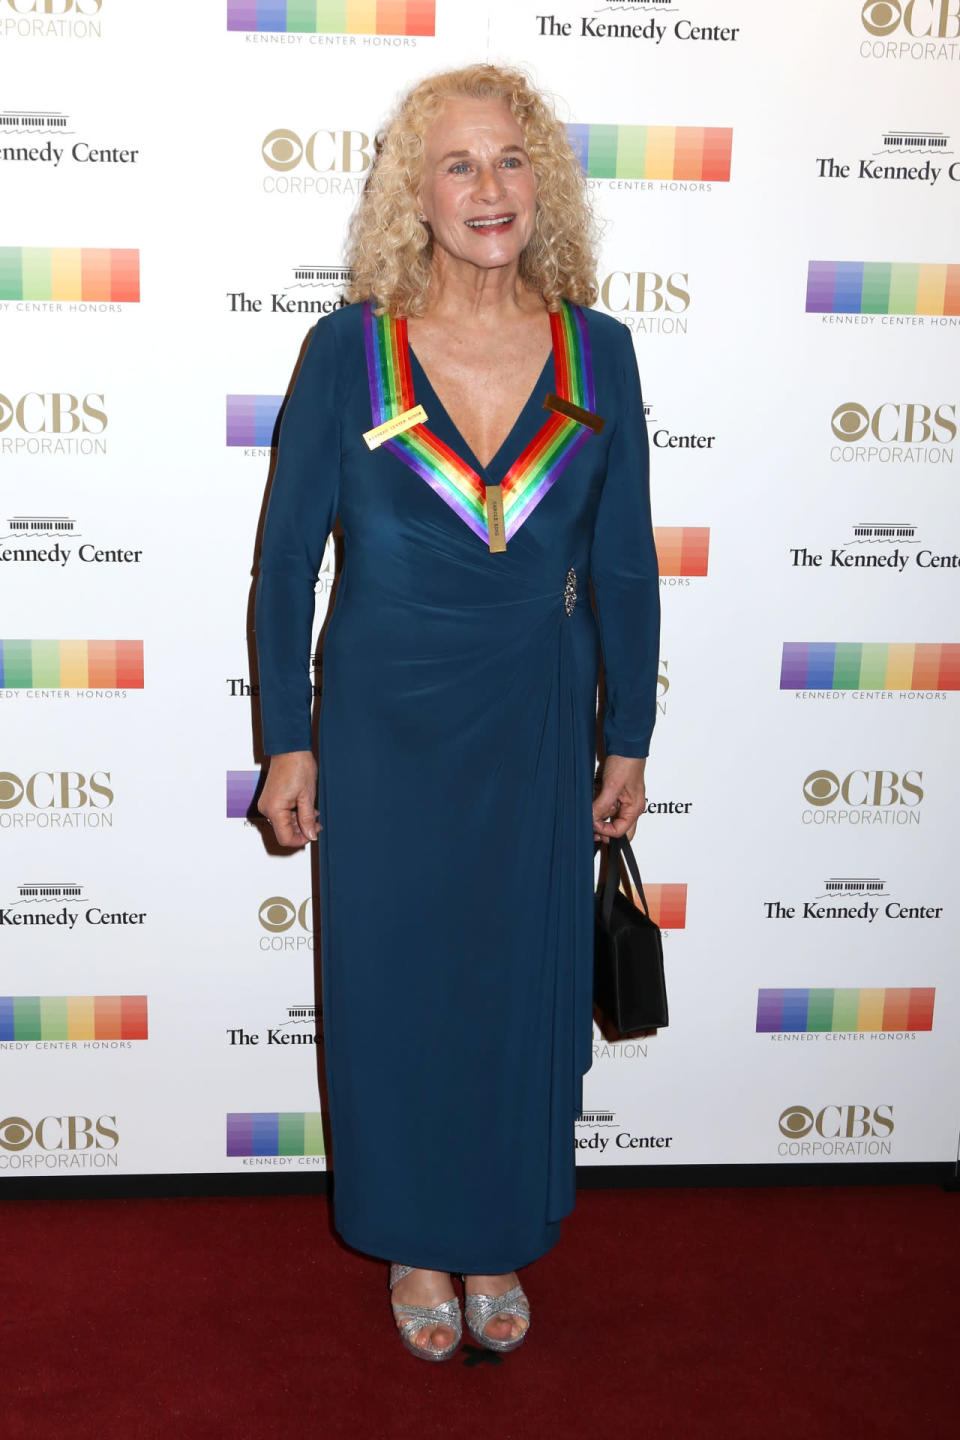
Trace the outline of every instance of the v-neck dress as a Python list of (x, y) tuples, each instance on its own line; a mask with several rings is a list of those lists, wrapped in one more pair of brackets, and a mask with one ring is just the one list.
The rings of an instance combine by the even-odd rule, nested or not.
[[(631, 334), (612, 318), (586, 310), (602, 434), (591, 434), (499, 553), (494, 553), (427, 482), (383, 446), (370, 451), (362, 438), (372, 423), (361, 305), (350, 305), (316, 323), (284, 413), (262, 547), (255, 620), (265, 752), (311, 749), (309, 651), (317, 580), (327, 538), (338, 515), (344, 535), (344, 566), (324, 641), (318, 751), (322, 1003), (332, 1152), (334, 1223), (345, 1242), (368, 1254), (421, 1267), (468, 1273), (506, 1273), (541, 1256), (554, 1244), (575, 1196), (574, 1126), (592, 1053), (593, 873), (592, 804), (596, 754), (598, 658), (602, 650), (605, 680), (604, 746), (608, 754), (645, 757), (654, 723), (659, 630), (659, 587), (649, 505), (646, 427)], [(413, 356), (410, 373), (430, 431), (494, 485), (544, 424), (543, 399), (556, 380), (553, 355), (498, 454), (481, 470)]]
[[(450, 444), (486, 483), (498, 483), (522, 447), (512, 445), (530, 404), (541, 407), (544, 396), (552, 392), (554, 385), (553, 354), (552, 348), (543, 366), (533, 389), (509, 432), (486, 466), (482, 465), (475, 453), (454, 424), (438, 396), (412, 346), (408, 350), (416, 398), (428, 411), (429, 429)], [(541, 426), (547, 417), (542, 407), (537, 414)], [(443, 421), (439, 425), (434, 422), (434, 416)]]

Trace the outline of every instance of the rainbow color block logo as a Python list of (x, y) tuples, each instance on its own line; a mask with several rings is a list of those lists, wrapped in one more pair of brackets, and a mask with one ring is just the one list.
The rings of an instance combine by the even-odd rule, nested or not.
[[(644, 884), (644, 892), (651, 919), (664, 930), (684, 929), (686, 924), (687, 884)], [(630, 893), (636, 904), (640, 904), (635, 886), (630, 882)]]
[(780, 690), (835, 690), (944, 691), (960, 689), (960, 644), (938, 644), (834, 642), (785, 642), (783, 646), (780, 682)]
[(586, 177), (596, 179), (640, 179), (674, 181), (730, 181), (733, 130), (729, 128), (635, 125), (569, 124), (565, 129)]
[(226, 445), (233, 447), (268, 447), (272, 446), (278, 413), (285, 397), (277, 395), (227, 395), (226, 400)]
[(0, 644), (0, 689), (142, 689), (144, 685), (143, 640), (1, 639)]
[(708, 575), (710, 528), (684, 527), (655, 527), (654, 534), (660, 577), (686, 576), (701, 577)]
[(239, 1112), (226, 1114), (226, 1154), (233, 1157), (325, 1156), (321, 1112)]
[(226, 775), (226, 818), (247, 818), (253, 802), (255, 794), (261, 779), (261, 770), (227, 770)]
[(30, 1041), (148, 1040), (147, 996), (6, 996), (0, 998), (0, 1041)]
[(904, 988), (861, 988), (759, 989), (756, 1028), (757, 1033), (820, 1032), (883, 1032), (930, 1031), (933, 1027), (935, 988), (908, 987)]
[(330, 33), (363, 35), (434, 36), (436, 0), (227, 0), (227, 31), (251, 31), (293, 33)]
[(809, 261), (805, 307), (808, 313), (850, 313), (854, 314), (960, 316), (960, 264), (875, 262)]
[(0, 246), (0, 300), (11, 300), (137, 303), (140, 298), (139, 249), (68, 248)]

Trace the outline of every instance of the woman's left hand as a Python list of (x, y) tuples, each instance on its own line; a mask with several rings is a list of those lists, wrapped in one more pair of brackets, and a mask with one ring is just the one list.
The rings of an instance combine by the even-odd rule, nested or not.
[(629, 841), (633, 838), (638, 820), (646, 805), (644, 776), (646, 760), (608, 754), (604, 762), (601, 785), (593, 804), (594, 838), (607, 843), (610, 838), (625, 836)]

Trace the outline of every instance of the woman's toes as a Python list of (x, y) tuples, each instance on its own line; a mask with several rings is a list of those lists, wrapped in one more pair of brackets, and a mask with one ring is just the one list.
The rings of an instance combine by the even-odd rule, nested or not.
[(454, 1336), (453, 1332), (448, 1326), (439, 1326), (431, 1327), (427, 1326), (422, 1328), (414, 1333), (413, 1342), (418, 1348), (427, 1349), (431, 1348), (440, 1350), (445, 1349), (453, 1342)]
[(517, 1339), (523, 1334), (527, 1326), (521, 1316), (500, 1315), (492, 1318), (485, 1328), (485, 1333), (494, 1339), (501, 1340)]

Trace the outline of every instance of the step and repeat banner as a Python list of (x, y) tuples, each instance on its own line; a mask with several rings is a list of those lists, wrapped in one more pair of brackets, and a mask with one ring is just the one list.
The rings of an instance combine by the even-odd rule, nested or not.
[[(644, 385), (664, 614), (658, 720), (648, 772), (650, 803), (633, 843), (664, 935), (672, 1024), (657, 1034), (612, 1044), (598, 1033), (576, 1140), (583, 1166), (951, 1162), (960, 1128), (954, 855), (958, 798), (960, 342), (960, 0), (812, 0), (801, 10), (752, 0), (214, 0), (173, 8), (141, 0), (0, 0), (0, 334), (0, 578), (2, 582), (0, 813), (0, 1173), (14, 1195), (22, 1177), (301, 1173), (325, 1168), (315, 981), (318, 922), (310, 855), (279, 853), (249, 809), (262, 770), (250, 634), (253, 563), (278, 409), (309, 327), (343, 302), (343, 238), (383, 121), (398, 94), (426, 73), (486, 58), (524, 65), (559, 101), (604, 225), (598, 306), (632, 331)], [(317, 588), (319, 637), (337, 565), (332, 540)]]

